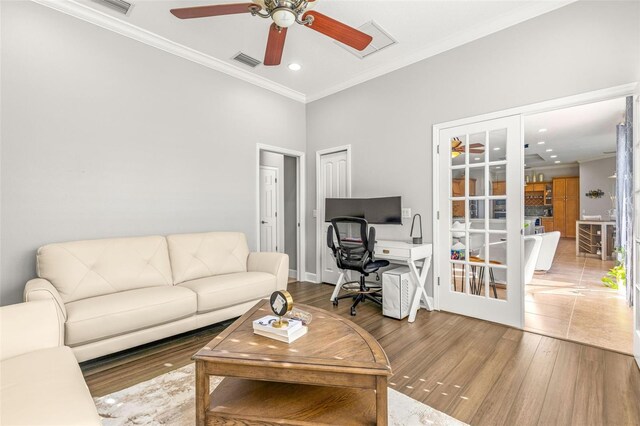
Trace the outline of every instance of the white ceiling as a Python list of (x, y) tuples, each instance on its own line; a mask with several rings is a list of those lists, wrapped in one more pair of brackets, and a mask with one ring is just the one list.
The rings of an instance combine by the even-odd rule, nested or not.
[[(546, 112), (525, 117), (525, 143), (530, 145), (525, 151), (526, 156), (537, 154), (544, 160), (533, 161), (530, 156), (527, 162), (527, 167), (556, 166), (555, 161), (560, 161), (559, 165), (568, 164), (596, 159), (614, 155), (616, 150), (616, 125), (624, 121), (625, 113), (625, 98), (610, 100)], [(547, 132), (539, 132), (540, 129), (547, 129)], [(538, 144), (542, 140), (545, 144)], [(553, 151), (547, 153), (548, 148)], [(556, 158), (550, 157), (557, 154)]]
[[(363, 59), (358, 58), (326, 36), (298, 25), (289, 28), (281, 66), (249, 68), (229, 59), (240, 51), (258, 59), (263, 59), (269, 25), (271, 21), (246, 14), (184, 20), (180, 20), (169, 13), (170, 8), (248, 1), (244, 0), (130, 0), (134, 5), (127, 17), (93, 0), (34, 0), (41, 3), (188, 58), (304, 102), (311, 101), (450, 49), (568, 4), (571, 0), (556, 1), (550, 0), (537, 1), (521, 0), (502, 1), (362, 0), (318, 0), (315, 10), (355, 27), (373, 20), (397, 40), (397, 44)], [(303, 68), (297, 72), (290, 71), (286, 65), (293, 62), (301, 64)]]

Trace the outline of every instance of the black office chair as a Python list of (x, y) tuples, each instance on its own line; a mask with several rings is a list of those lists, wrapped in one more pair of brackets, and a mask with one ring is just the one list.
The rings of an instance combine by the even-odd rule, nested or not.
[[(327, 245), (332, 251), (339, 269), (358, 271), (361, 275), (359, 281), (343, 283), (341, 287), (351, 293), (337, 297), (333, 301), (334, 306), (338, 306), (338, 299), (353, 298), (354, 302), (351, 308), (351, 316), (356, 315), (356, 307), (361, 301), (370, 300), (380, 305), (382, 304), (381, 285), (366, 283), (365, 279), (369, 274), (377, 272), (380, 268), (390, 265), (387, 260), (375, 260), (374, 256), (375, 236), (375, 228), (369, 227), (367, 236), (368, 223), (365, 219), (352, 217), (337, 217), (332, 219), (327, 234)], [(338, 243), (337, 248), (334, 241), (334, 235)]]

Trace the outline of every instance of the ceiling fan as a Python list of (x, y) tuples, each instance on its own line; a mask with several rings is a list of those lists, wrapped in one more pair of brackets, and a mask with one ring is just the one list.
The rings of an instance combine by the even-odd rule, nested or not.
[(187, 19), (245, 13), (264, 18), (269, 18), (273, 20), (269, 31), (264, 61), (264, 65), (269, 66), (279, 65), (282, 57), (287, 30), (287, 28), (296, 23), (312, 29), (360, 51), (365, 49), (372, 41), (371, 36), (320, 13), (310, 10), (315, 6), (316, 0), (254, 0), (249, 3), (224, 4), (171, 9), (170, 12), (175, 16), (181, 19)]
[[(462, 141), (457, 137), (451, 138), (451, 152), (452, 158), (455, 158), (466, 151)], [(484, 153), (485, 149), (483, 144), (479, 143), (469, 144), (469, 153), (479, 154)]]

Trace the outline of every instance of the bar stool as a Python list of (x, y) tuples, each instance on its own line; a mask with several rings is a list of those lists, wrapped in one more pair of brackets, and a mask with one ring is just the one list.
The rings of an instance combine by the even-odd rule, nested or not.
[[(471, 265), (472, 276), (471, 285), (471, 293), (477, 295), (481, 295), (484, 284), (484, 274), (485, 266), (481, 265)], [(489, 266), (489, 284), (491, 289), (493, 289), (494, 298), (498, 299), (497, 298), (497, 293), (495, 280), (492, 266)], [(480, 257), (474, 256), (470, 256), (469, 260), (472, 262), (483, 263), (486, 261)], [(502, 263), (498, 261), (489, 260), (489, 265), (501, 265)], [(478, 270), (478, 279), (476, 283), (476, 267)]]

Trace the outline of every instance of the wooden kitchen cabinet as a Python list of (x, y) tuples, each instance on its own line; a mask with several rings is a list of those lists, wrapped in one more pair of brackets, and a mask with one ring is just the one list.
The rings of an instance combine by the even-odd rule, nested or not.
[(554, 227), (554, 218), (552, 217), (542, 217), (541, 219), (541, 223), (544, 228), (545, 232), (552, 232), (555, 230)]
[(502, 195), (506, 195), (506, 181), (496, 181), (492, 182), (492, 191), (491, 195), (497, 196)]
[[(458, 179), (452, 179), (452, 197), (465, 197), (465, 178), (460, 178)], [(465, 217), (465, 201), (452, 201), (452, 217)], [(476, 192), (476, 179), (469, 179), (469, 196), (477, 195)]]
[(553, 215), (554, 219), (553, 228), (561, 233), (561, 237), (576, 238), (576, 221), (579, 220), (580, 203), (579, 190), (579, 177), (562, 177), (553, 179)]

